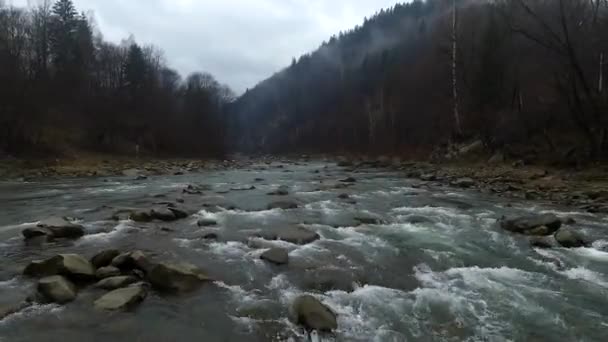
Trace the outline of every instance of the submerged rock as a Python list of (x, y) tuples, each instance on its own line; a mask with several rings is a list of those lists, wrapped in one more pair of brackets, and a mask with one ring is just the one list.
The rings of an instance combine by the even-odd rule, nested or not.
[(215, 226), (217, 225), (217, 221), (216, 220), (203, 218), (204, 219), (200, 219), (197, 221), (197, 225), (200, 227), (206, 227)]
[(41, 279), (38, 283), (37, 288), (38, 292), (45, 301), (60, 304), (65, 304), (76, 299), (77, 294), (76, 287), (68, 280), (62, 276), (52, 276)]
[(290, 227), (284, 229), (273, 232), (267, 233), (263, 233), (262, 236), (264, 239), (271, 240), (280, 240), (288, 242), (295, 244), (302, 245), (310, 243), (320, 239), (320, 235), (314, 232), (304, 228), (300, 227)]
[(63, 254), (41, 261), (32, 261), (24, 270), (24, 274), (28, 276), (39, 277), (43, 277), (55, 275), (63, 275), (69, 278), (77, 280), (90, 280), (95, 278), (95, 269), (91, 263), (88, 260), (81, 256), (76, 254)]
[(177, 218), (175, 214), (168, 208), (155, 208), (151, 210), (150, 214), (153, 219), (162, 221), (167, 222), (171, 222), (177, 220)]
[(381, 219), (369, 217), (357, 217), (353, 219), (362, 225), (378, 225), (383, 224), (383, 221)]
[(286, 249), (282, 248), (273, 248), (263, 253), (260, 257), (261, 259), (277, 265), (282, 265), (287, 264), (289, 259), (288, 252)]
[(111, 250), (106, 250), (101, 252), (97, 254), (91, 258), (91, 262), (94, 267), (99, 268), (104, 267), (110, 265), (113, 259), (120, 254), (120, 251), (119, 251), (115, 249), (109, 249)]
[(180, 292), (186, 292), (194, 290), (204, 283), (211, 280), (204, 272), (197, 267), (193, 265), (185, 263), (175, 264), (161, 263), (154, 266), (148, 274), (148, 279), (154, 288), (165, 291)]
[(356, 183), (357, 181), (356, 179), (352, 177), (348, 177), (348, 178), (340, 180), (340, 182), (345, 183)]
[(95, 284), (95, 287), (107, 290), (114, 290), (120, 288), (122, 288), (135, 283), (139, 281), (139, 279), (133, 276), (116, 276), (114, 277), (110, 277), (102, 280)]
[(292, 309), (296, 317), (297, 323), (310, 330), (315, 330), (323, 332), (330, 332), (333, 330), (337, 329), (337, 318), (335, 313), (328, 307), (312, 296), (306, 295), (297, 298), (292, 305)]
[(553, 236), (542, 236), (538, 237), (535, 237), (530, 239), (530, 243), (532, 247), (539, 248), (552, 248), (557, 247), (559, 246), (557, 241), (556, 240)]
[(102, 310), (107, 310), (111, 311), (118, 310), (127, 310), (142, 302), (147, 297), (147, 291), (145, 287), (139, 285), (130, 287), (118, 289), (108, 293), (97, 300), (94, 303), (95, 308)]
[(285, 196), (289, 195), (289, 187), (285, 185), (281, 185), (275, 191), (268, 193), (268, 195), (281, 196)]
[(521, 217), (513, 219), (502, 219), (500, 222), (501, 227), (506, 230), (511, 232), (530, 235), (550, 235), (557, 231), (562, 226), (562, 221), (556, 216), (552, 214), (547, 214), (543, 215)]
[(555, 233), (555, 239), (562, 247), (569, 248), (576, 248), (588, 246), (589, 244), (581, 234), (570, 229), (561, 229)]

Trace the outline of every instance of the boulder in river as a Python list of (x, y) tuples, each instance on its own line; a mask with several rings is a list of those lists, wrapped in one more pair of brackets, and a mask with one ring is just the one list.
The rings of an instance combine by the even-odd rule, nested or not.
[(120, 251), (119, 251), (115, 249), (111, 249), (109, 250), (105, 250), (97, 254), (91, 258), (91, 263), (92, 263), (94, 267), (99, 268), (104, 267), (110, 265), (112, 261), (116, 256), (120, 255)]
[(555, 234), (555, 239), (562, 247), (569, 248), (574, 248), (585, 247), (589, 244), (582, 235), (576, 232), (571, 229), (559, 229)]
[(316, 233), (307, 229), (300, 227), (288, 227), (283, 229), (267, 232), (269, 231), (262, 232), (257, 235), (266, 240), (280, 240), (288, 242), (295, 244), (302, 245), (310, 243), (320, 239), (320, 236)]
[[(550, 235), (557, 231), (562, 226), (562, 221), (556, 216), (552, 214), (543, 214), (545, 215), (528, 216), (511, 219), (502, 219), (500, 222), (501, 227), (506, 230), (511, 232), (530, 235)], [(547, 227), (543, 228), (540, 227)]]
[(204, 272), (197, 267), (193, 265), (185, 263), (175, 264), (161, 263), (154, 266), (150, 271), (148, 275), (148, 279), (154, 288), (164, 291), (179, 292), (186, 292), (194, 290), (204, 283), (211, 280)]
[(177, 220), (177, 218), (173, 211), (168, 208), (155, 208), (150, 211), (150, 215), (153, 219), (162, 221), (167, 222), (171, 222)]
[(135, 210), (130, 213), (129, 219), (133, 221), (142, 223), (151, 222), (153, 219), (152, 211), (150, 210)]
[(122, 288), (135, 283), (139, 281), (139, 279), (133, 276), (117, 276), (113, 277), (110, 277), (102, 280), (95, 284), (95, 287), (98, 288), (108, 290), (114, 290), (120, 288)]
[(217, 225), (217, 221), (212, 219), (202, 218), (197, 221), (197, 225), (200, 227), (208, 227), (215, 226)]
[(147, 295), (146, 287), (137, 285), (138, 286), (133, 286), (119, 289), (109, 292), (94, 302), (95, 309), (113, 311), (118, 310), (127, 310), (142, 302)]
[(340, 182), (345, 183), (356, 183), (357, 181), (356, 179), (352, 177), (350, 177), (340, 180)]
[(291, 201), (277, 201), (279, 202), (274, 202), (269, 204), (268, 206), (268, 210), (277, 209), (289, 210), (290, 209), (296, 209), (300, 206), (295, 202)]
[(69, 280), (62, 276), (50, 276), (39, 280), (37, 287), (37, 291), (46, 302), (61, 304), (65, 304), (74, 300), (77, 295), (76, 287)]
[(289, 259), (288, 252), (286, 249), (282, 248), (273, 248), (263, 253), (260, 257), (261, 259), (277, 265), (282, 265), (287, 264)]
[(76, 254), (63, 254), (41, 261), (33, 261), (24, 269), (24, 274), (28, 276), (39, 277), (43, 277), (55, 275), (63, 275), (71, 279), (78, 280), (90, 280), (95, 278), (95, 269), (91, 263), (88, 260), (81, 256)]
[(357, 217), (353, 219), (362, 225), (378, 225), (383, 224), (383, 221), (381, 219), (370, 217)]
[(304, 295), (297, 298), (292, 305), (292, 309), (295, 315), (298, 324), (299, 324), (310, 330), (315, 330), (323, 332), (330, 332), (337, 329), (337, 318), (335, 313), (328, 307), (314, 297), (308, 295)]
[(104, 279), (121, 275), (121, 270), (113, 266), (106, 266), (104, 267), (100, 267), (96, 272), (96, 278), (99, 279)]
[(532, 247), (537, 248), (551, 248), (558, 247), (558, 244), (556, 240), (553, 236), (538, 236), (530, 239), (530, 243)]
[(28, 228), (22, 231), (22, 233), (26, 240), (42, 236), (46, 236), (52, 239), (76, 239), (81, 237), (85, 234), (85, 230), (83, 226), (71, 222), (64, 218), (56, 217), (39, 222), (36, 227)]
[(144, 253), (141, 251), (135, 251), (123, 253), (117, 256), (112, 260), (111, 265), (122, 270), (129, 270), (138, 269), (143, 271), (148, 272), (151, 267), (151, 264)]

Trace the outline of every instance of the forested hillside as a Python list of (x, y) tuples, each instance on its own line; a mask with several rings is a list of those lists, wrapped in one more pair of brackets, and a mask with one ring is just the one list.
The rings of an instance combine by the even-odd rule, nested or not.
[(291, 65), (244, 94), (234, 106), (238, 134), (233, 136), (237, 148), (252, 151), (283, 152), (347, 152), (425, 154), (441, 144), (480, 139), (490, 151), (503, 150), (511, 154), (564, 157), (606, 157), (608, 144), (606, 140), (607, 116), (606, 68), (608, 59), (608, 0), (426, 0), (401, 4), (379, 12), (360, 26), (331, 38), (316, 51), (294, 60)]
[(136, 149), (149, 154), (212, 156), (224, 153), (224, 105), (233, 100), (232, 92), (207, 73), (192, 73), (184, 81), (176, 71), (167, 66), (161, 50), (153, 46), (141, 46), (131, 36), (118, 45), (103, 40), (102, 33), (96, 31), (93, 19), (78, 13), (71, 0), (41, 1), (39, 6), (28, 9), (11, 7), (0, 1), (0, 154), (18, 155), (55, 155), (69, 154), (71, 150), (129, 154), (134, 154)]

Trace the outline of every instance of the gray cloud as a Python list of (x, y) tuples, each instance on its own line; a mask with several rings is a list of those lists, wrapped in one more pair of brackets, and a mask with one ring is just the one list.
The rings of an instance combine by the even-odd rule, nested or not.
[[(365, 16), (370, 16), (378, 10), (395, 4), (396, 0), (158, 0), (73, 0), (79, 10), (93, 13), (98, 28), (107, 40), (119, 42), (133, 33), (139, 43), (156, 45), (164, 50), (169, 63), (184, 75), (194, 71), (207, 71), (215, 75), (220, 81), (229, 85), (237, 92), (241, 92), (289, 64), (292, 58), (313, 50), (332, 35), (361, 24)], [(21, 6), (38, 0), (8, 0), (15, 5)]]

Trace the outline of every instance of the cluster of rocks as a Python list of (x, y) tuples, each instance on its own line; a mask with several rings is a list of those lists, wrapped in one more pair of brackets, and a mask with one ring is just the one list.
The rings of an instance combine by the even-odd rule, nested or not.
[(544, 215), (538, 215), (512, 218), (508, 219), (503, 217), (500, 221), (500, 226), (507, 231), (532, 237), (530, 242), (533, 247), (544, 248), (560, 247), (571, 248), (585, 247), (592, 244), (582, 234), (569, 227), (561, 227), (566, 223), (571, 224), (576, 223), (572, 220), (563, 220), (552, 214), (546, 214)]
[(147, 295), (150, 288), (162, 292), (180, 293), (194, 290), (204, 283), (212, 280), (204, 272), (194, 265), (182, 263), (151, 262), (142, 251), (121, 252), (117, 250), (107, 250), (101, 252), (89, 259), (77, 254), (62, 254), (43, 260), (32, 261), (25, 267), (23, 274), (29, 277), (38, 278), (37, 292), (29, 298), (30, 302), (65, 304), (76, 300), (78, 292), (90, 285), (95, 289), (109, 291), (93, 302), (94, 307), (101, 310), (127, 310), (132, 308), (143, 301)]

